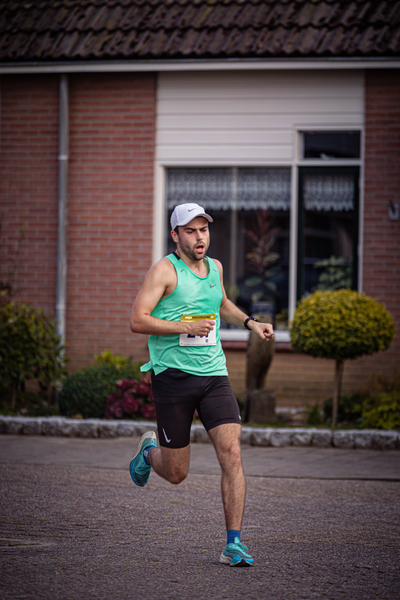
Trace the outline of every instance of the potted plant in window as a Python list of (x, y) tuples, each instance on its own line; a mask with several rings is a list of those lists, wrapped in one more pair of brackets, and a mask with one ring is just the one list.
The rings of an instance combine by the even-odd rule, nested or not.
[(251, 312), (273, 315), (274, 308), (273, 297), (276, 290), (276, 285), (273, 279), (277, 272), (277, 268), (273, 266), (279, 260), (280, 255), (272, 250), (275, 243), (279, 229), (274, 226), (268, 210), (257, 212), (256, 221), (256, 225), (254, 230), (245, 230), (245, 234), (254, 244), (250, 252), (246, 253), (246, 258), (253, 274), (245, 279), (244, 285), (251, 290), (251, 299), (252, 303)]

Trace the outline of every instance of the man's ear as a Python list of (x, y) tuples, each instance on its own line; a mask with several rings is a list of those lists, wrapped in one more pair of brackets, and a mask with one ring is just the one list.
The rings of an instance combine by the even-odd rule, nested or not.
[(171, 233), (172, 238), (175, 243), (179, 242), (178, 241), (178, 235), (176, 231), (174, 230), (172, 230)]

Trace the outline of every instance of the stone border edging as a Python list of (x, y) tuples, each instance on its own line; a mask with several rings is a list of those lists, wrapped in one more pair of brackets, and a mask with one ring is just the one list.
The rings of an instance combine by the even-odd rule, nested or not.
[[(393, 430), (338, 430), (310, 428), (264, 428), (242, 427), (242, 443), (254, 446), (269, 446), (273, 447), (296, 446), (332, 447), (348, 449), (372, 449), (389, 450), (400, 449), (400, 432)], [(134, 421), (91, 419), (71, 419), (63, 417), (17, 417), (0, 415), (0, 433), (7, 434), (42, 435), (72, 437), (99, 438), (130, 437), (142, 436), (145, 431), (156, 431), (156, 423), (147, 421)], [(191, 441), (199, 443), (210, 443), (210, 439), (202, 425), (193, 424), (191, 430)]]

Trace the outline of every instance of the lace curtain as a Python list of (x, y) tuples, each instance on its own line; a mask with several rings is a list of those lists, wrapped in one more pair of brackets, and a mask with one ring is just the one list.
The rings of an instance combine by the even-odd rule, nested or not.
[(221, 210), (228, 210), (231, 206), (233, 190), (233, 186), (232, 169), (224, 168), (169, 168), (167, 171), (166, 189), (167, 193), (167, 207), (171, 211), (176, 205), (187, 202), (197, 203), (208, 209)]
[[(167, 206), (170, 211), (178, 204), (186, 202), (196, 202), (208, 210), (225, 211), (233, 209), (242, 210), (263, 210), (267, 209), (289, 211), (291, 192), (291, 168), (244, 168), (167, 168), (166, 189)], [(329, 211), (341, 212), (354, 210), (355, 182), (352, 175), (338, 174), (308, 174), (304, 180), (304, 206), (306, 210)]]
[(290, 168), (247, 168), (173, 168), (167, 169), (167, 206), (170, 211), (178, 204), (186, 202), (195, 202), (210, 210), (229, 210), (235, 208), (239, 210), (252, 210), (272, 208), (274, 210), (290, 210), (291, 178)]
[(240, 168), (237, 173), (237, 204), (239, 209), (249, 209), (253, 210), (270, 208), (274, 210), (279, 210), (290, 211), (291, 185), (291, 172), (289, 168)]
[(334, 174), (330, 175), (324, 174), (310, 174), (305, 177), (303, 190), (304, 196), (304, 206), (306, 210), (327, 211), (333, 211), (337, 212), (354, 210), (355, 183), (352, 175)]

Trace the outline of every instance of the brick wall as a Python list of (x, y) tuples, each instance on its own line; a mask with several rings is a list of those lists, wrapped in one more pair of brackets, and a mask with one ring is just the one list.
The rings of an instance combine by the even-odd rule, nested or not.
[(146, 339), (142, 336), (133, 336), (129, 329), (129, 316), (132, 304), (146, 271), (151, 266), (152, 254), (153, 164), (154, 156), (155, 108), (155, 77), (151, 75), (113, 74), (95, 75), (74, 75), (70, 79), (70, 153), (68, 219), (67, 341), (72, 370), (93, 361), (93, 354), (107, 349), (137, 358), (146, 354)]
[(390, 350), (375, 356), (374, 368), (390, 375), (396, 367), (400, 370), (400, 221), (390, 221), (388, 217), (388, 201), (392, 200), (396, 204), (400, 204), (400, 70), (374, 70), (366, 72), (365, 109), (365, 177), (364, 222), (363, 275), (363, 289), (367, 294), (384, 303), (395, 319), (397, 334)]
[[(2, 230), (0, 237), (0, 267), (2, 280), (10, 267), (14, 272), (13, 283), (20, 299), (53, 314), (55, 306), (57, 235), (58, 145), (58, 76), (31, 76), (1, 76), (1, 134), (0, 157), (0, 182)], [(20, 239), (20, 231), (23, 231), (24, 237)]]
[[(278, 407), (293, 407), (297, 408), (322, 402), (332, 396), (335, 368), (335, 361), (316, 358), (291, 352), (284, 352), (276, 351), (266, 379), (266, 388), (274, 391)], [(359, 392), (362, 388), (367, 389), (371, 378), (378, 374), (385, 373), (390, 379), (394, 369), (386, 371), (376, 360), (376, 355), (345, 362), (343, 381), (343, 392), (348, 394)], [(246, 387), (246, 351), (232, 350), (225, 350), (230, 381), (235, 393), (241, 398), (245, 399)]]
[[(93, 362), (93, 355), (106, 349), (140, 358), (147, 356), (145, 336), (132, 336), (129, 330), (129, 314), (135, 296), (152, 259), (152, 226), (155, 105), (155, 76), (123, 74), (89, 75), (70, 75), (70, 146), (67, 248), (68, 257), (67, 302), (67, 350), (70, 371)], [(24, 76), (4, 76), (1, 81), (1, 212), (4, 216), (0, 247), (2, 269), (7, 270), (15, 257), (20, 229), (24, 231), (15, 272), (17, 297), (55, 315), (57, 244), (59, 77), (55, 76)]]

